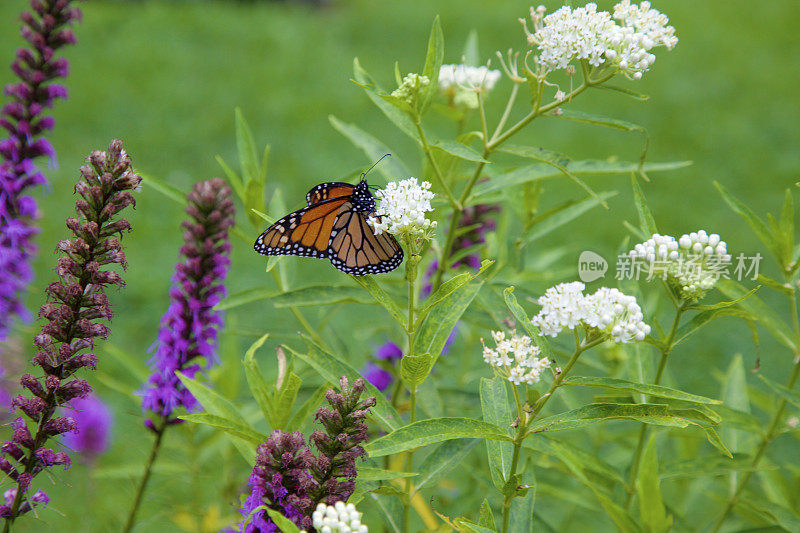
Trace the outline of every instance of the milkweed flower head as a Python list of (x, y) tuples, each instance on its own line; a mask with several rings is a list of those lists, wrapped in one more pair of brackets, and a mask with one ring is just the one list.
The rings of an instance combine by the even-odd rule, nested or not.
[(639, 79), (653, 64), (657, 57), (650, 51), (659, 45), (671, 50), (678, 42), (674, 27), (668, 25), (668, 17), (652, 7), (650, 2), (644, 1), (637, 5), (624, 0), (615, 6), (613, 15), (606, 11), (599, 11), (593, 1), (578, 9), (565, 6), (547, 15), (544, 6), (530, 9), (531, 30), (525, 20), (521, 18), (528, 44), (538, 50), (537, 62), (541, 69), (539, 75), (543, 76), (552, 71), (566, 68), (575, 61), (584, 60), (594, 67), (612, 66), (634, 79)]
[(94, 394), (90, 394), (85, 397), (73, 399), (70, 403), (71, 413), (77, 424), (77, 431), (65, 434), (63, 441), (67, 448), (80, 454), (90, 464), (108, 449), (110, 438), (111, 427), (113, 423), (113, 415), (104, 402)]
[(601, 287), (592, 295), (584, 295), (585, 284), (579, 282), (571, 282), (557, 285), (546, 290), (544, 295), (538, 298), (537, 302), (543, 309), (530, 321), (540, 329), (542, 335), (556, 336), (565, 329), (574, 329), (580, 325), (587, 330), (587, 335), (594, 337), (600, 335), (619, 343), (639, 342), (645, 339), (651, 328), (643, 320), (643, 313), (635, 298), (612, 288)]
[(478, 108), (478, 101), (477, 94), (486, 95), (492, 90), (501, 76), (501, 71), (482, 66), (476, 67), (463, 64), (449, 64), (441, 66), (439, 73), (438, 84), (439, 91), (445, 95), (451, 104), (457, 107), (464, 107), (470, 109)]
[(53, 128), (54, 120), (45, 114), (45, 110), (53, 106), (55, 100), (66, 97), (66, 87), (51, 82), (68, 75), (68, 62), (54, 53), (61, 47), (75, 42), (75, 36), (69, 26), (80, 17), (80, 11), (70, 6), (70, 0), (32, 0), (32, 10), (22, 14), (21, 34), (29, 44), (29, 48), (19, 48), (11, 68), (20, 81), (6, 86), (3, 92), (12, 99), (0, 109), (0, 126), (8, 132), (8, 137), (0, 140), (0, 340), (4, 340), (14, 316), (28, 320), (30, 315), (22, 303), (22, 297), (34, 274), (30, 264), (36, 249), (31, 239), (39, 231), (31, 224), (38, 216), (35, 199), (25, 193), (31, 188), (46, 183), (45, 177), (37, 168), (34, 161), (45, 155), (55, 162), (55, 150), (43, 134)]
[(427, 181), (418, 182), (416, 178), (412, 177), (401, 181), (389, 182), (385, 188), (377, 191), (375, 195), (379, 199), (379, 203), (373, 216), (367, 220), (378, 235), (385, 231), (404, 238), (429, 238), (437, 224), (426, 217), (426, 213), (433, 212), (431, 201), (434, 197), (431, 187), (431, 183)]
[(88, 158), (88, 164), (80, 169), (83, 178), (76, 183), (75, 190), (80, 196), (76, 203), (78, 217), (70, 217), (65, 221), (75, 238), (60, 241), (56, 249), (63, 254), (57, 261), (56, 272), (60, 278), (45, 289), (49, 300), (40, 308), (39, 317), (47, 321), (33, 341), (38, 350), (31, 362), (41, 368), (44, 375), (38, 378), (29, 373), (22, 376), (20, 383), (30, 396), (19, 394), (11, 403), (33, 422), (36, 432), (32, 434), (23, 418), (16, 418), (11, 424), (13, 436), (1, 446), (0, 468), (18, 487), (11, 504), (0, 505), (0, 516), (11, 519), (31, 509), (30, 502), (37, 503), (26, 495), (34, 477), (45, 469), (58, 465), (68, 467), (71, 463), (68, 454), (43, 447), (51, 437), (75, 431), (81, 426), (75, 416), (56, 416), (58, 407), (87, 396), (92, 391), (88, 381), (72, 376), (83, 367), (97, 368), (97, 357), (89, 351), (95, 347), (95, 338), (106, 338), (110, 332), (109, 326), (101, 320), (111, 321), (112, 313), (105, 291), (106, 286), (124, 286), (122, 275), (106, 267), (117, 264), (124, 270), (127, 266), (118, 236), (130, 228), (130, 223), (115, 216), (125, 208), (136, 203), (130, 191), (138, 187), (141, 178), (132, 171), (130, 160), (123, 150), (121, 141), (116, 140), (111, 143), (107, 152), (95, 151)]
[(666, 280), (669, 286), (683, 299), (691, 301), (701, 299), (725, 273), (726, 268), (730, 265), (731, 257), (727, 250), (727, 245), (718, 234), (708, 234), (704, 229), (682, 235), (678, 240), (668, 235), (654, 234), (646, 241), (637, 245), (628, 253), (631, 260), (644, 262), (650, 278), (658, 276)]
[(368, 533), (368, 527), (361, 523), (361, 519), (362, 513), (358, 512), (354, 504), (350, 503), (346, 504), (342, 501), (338, 501), (331, 506), (321, 502), (312, 514), (313, 526), (319, 533)]
[(537, 357), (541, 354), (540, 348), (534, 344), (529, 336), (519, 336), (514, 333), (507, 337), (503, 331), (491, 331), (492, 337), (495, 343), (495, 348), (491, 348), (485, 345), (483, 338), (482, 340), (484, 361), (490, 365), (500, 375), (506, 378), (515, 385), (526, 384), (531, 385), (539, 382), (543, 371), (551, 365), (550, 359)]
[[(187, 220), (182, 223), (184, 230), (184, 243), (180, 250), (181, 258), (176, 266), (170, 296), (170, 306), (161, 321), (157, 347), (151, 363), (155, 368), (143, 392), (143, 409), (168, 418), (179, 406), (191, 411), (198, 408), (197, 401), (179, 380), (176, 371), (192, 377), (202, 368), (201, 361), (208, 369), (216, 360), (218, 330), (222, 325), (222, 312), (213, 309), (225, 294), (224, 282), (229, 266), (230, 241), (227, 234), (234, 223), (234, 206), (229, 188), (222, 179), (216, 178), (195, 184), (188, 196)], [(152, 421), (146, 424), (152, 429)]]
[(410, 73), (403, 78), (398, 88), (391, 93), (391, 96), (402, 100), (413, 107), (417, 101), (422, 91), (430, 85), (430, 79), (426, 76), (415, 73)]

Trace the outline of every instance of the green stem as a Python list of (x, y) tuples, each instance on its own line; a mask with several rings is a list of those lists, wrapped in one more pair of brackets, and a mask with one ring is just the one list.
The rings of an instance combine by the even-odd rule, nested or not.
[(448, 197), (455, 209), (461, 209), (461, 205), (458, 203), (449, 187), (439, 166), (434, 157), (421, 124), (418, 118), (414, 120), (414, 122), (423, 150), (434, 171), (434, 174), (439, 185)]
[[(408, 349), (406, 355), (412, 357), (417, 327), (415, 319), (415, 313), (416, 281), (419, 262), (416, 248), (413, 242), (409, 241), (406, 248), (411, 252), (406, 264), (406, 276), (408, 284), (408, 322), (407, 330)], [(406, 499), (403, 503), (403, 531), (408, 533), (410, 518), (411, 500), (413, 487), (411, 478), (407, 478), (405, 484)], [(409, 387), (410, 399), (410, 424), (416, 421), (416, 385)], [(413, 467), (413, 451), (407, 451), (405, 459), (405, 472), (411, 472)]]
[[(754, 472), (762, 460), (768, 446), (775, 437), (779, 426), (783, 418), (783, 414), (788, 402), (784, 398), (778, 402), (776, 410), (770, 421), (767, 431), (764, 435), (751, 463), (751, 468), (744, 472), (732, 495), (728, 500), (722, 513), (713, 526), (711, 532), (716, 533), (722, 526), (737, 502), (741, 494), (747, 485)], [(794, 388), (800, 376), (800, 320), (798, 316), (798, 308), (796, 296), (793, 292), (790, 296), (790, 307), (795, 330), (795, 350), (792, 371), (786, 386), (790, 390)], [(786, 281), (791, 281), (788, 277)]]
[[(449, 267), (449, 260), (459, 223), (474, 187), (477, 183), (485, 166), (485, 162), (481, 161), (477, 163), (475, 170), (459, 198), (454, 204), (454, 209), (437, 270), (433, 277), (432, 287), (435, 291), (441, 284), (444, 273)], [(584, 79), (583, 83), (567, 95), (563, 101), (555, 101), (543, 106), (536, 105), (531, 112), (504, 133), (498, 135), (496, 130), (491, 141), (486, 144), (483, 151), (482, 159), (486, 160), (505, 142), (536, 118), (558, 107), (581, 93), (589, 87), (603, 83), (613, 76), (613, 72), (597, 80)], [(516, 92), (512, 91), (506, 110), (501, 120), (501, 125), (507, 120), (512, 101), (516, 96)]]
[[(518, 422), (517, 433), (513, 442), (514, 446), (511, 465), (509, 472), (509, 480), (514, 478), (518, 467), (519, 459), (522, 445), (527, 428), (526, 421), (527, 418), (522, 405), (517, 387), (512, 385), (516, 406), (517, 404), (517, 418)], [(515, 496), (512, 494), (504, 498), (503, 505), (502, 528), (502, 533), (508, 533), (511, 504)]]
[[(676, 312), (670, 332), (665, 342), (664, 347), (661, 352), (661, 356), (654, 382), (655, 385), (659, 385), (663, 376), (665, 370), (668, 357), (674, 347), (674, 343), (682, 314), (686, 311), (687, 302), (681, 302), (677, 304)], [(628, 485), (628, 493), (626, 497), (626, 508), (629, 509), (633, 501), (638, 473), (644, 446), (649, 430), (649, 424), (642, 424), (640, 430), (636, 447), (631, 465), (631, 470)]]
[(167, 418), (162, 416), (161, 420), (161, 424), (157, 427), (155, 440), (139, 486), (137, 492), (133, 505), (129, 513), (123, 532), (128, 533), (133, 529), (137, 513), (139, 508), (157, 456), (159, 451), (163, 436), (167, 427)]

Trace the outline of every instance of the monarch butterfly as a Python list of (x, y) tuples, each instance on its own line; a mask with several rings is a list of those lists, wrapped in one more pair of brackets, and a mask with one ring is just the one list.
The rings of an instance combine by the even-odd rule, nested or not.
[(375, 211), (375, 201), (369, 190), (366, 180), (362, 180), (356, 185), (340, 182), (323, 183), (312, 188), (306, 195), (307, 206), (285, 216), (266, 229), (254, 243), (254, 251), (264, 255), (293, 255), (328, 259), (340, 271), (357, 276), (389, 272), (398, 267), (403, 259), (403, 252), (396, 239), (388, 233), (375, 234), (366, 217)]

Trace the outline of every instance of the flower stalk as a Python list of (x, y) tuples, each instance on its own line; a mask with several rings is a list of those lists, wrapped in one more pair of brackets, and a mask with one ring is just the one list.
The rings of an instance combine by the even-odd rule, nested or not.
[(78, 218), (69, 217), (65, 223), (74, 235), (73, 239), (60, 241), (57, 249), (64, 255), (58, 259), (56, 271), (61, 280), (51, 283), (46, 290), (48, 301), (40, 309), (39, 316), (47, 321), (33, 343), (40, 349), (31, 361), (43, 370), (45, 376), (38, 379), (31, 374), (24, 375), (20, 383), (32, 396), (18, 395), (11, 403), (35, 423), (35, 433), (31, 434), (27, 423), (20, 417), (11, 424), (15, 431), (11, 440), (4, 443), (2, 450), (5, 457), (0, 458), (0, 469), (17, 485), (13, 502), (0, 507), (0, 516), (5, 518), (4, 532), (8, 532), (17, 516), (33, 509), (35, 499), (23, 502), (34, 476), (55, 465), (71, 466), (69, 455), (44, 447), (51, 437), (77, 430), (75, 418), (57, 416), (58, 408), (75, 398), (85, 398), (92, 390), (87, 380), (70, 377), (83, 367), (97, 368), (97, 357), (87, 351), (95, 346), (95, 338), (107, 338), (111, 329), (99, 319), (110, 321), (113, 315), (105, 292), (106, 286), (124, 286), (124, 280), (118, 273), (103, 267), (118, 264), (125, 270), (127, 264), (119, 239), (112, 236), (130, 229), (128, 221), (114, 216), (127, 207), (136, 204), (131, 191), (139, 186), (142, 179), (131, 170), (131, 163), (119, 140), (113, 140), (107, 152), (95, 151), (87, 159), (89, 164), (80, 168), (82, 179), (76, 183), (75, 190), (81, 197), (76, 202)]

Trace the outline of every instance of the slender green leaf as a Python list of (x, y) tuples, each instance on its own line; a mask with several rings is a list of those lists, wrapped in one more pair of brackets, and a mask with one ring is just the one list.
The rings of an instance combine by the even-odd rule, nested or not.
[(447, 153), (460, 159), (474, 162), (491, 163), (482, 157), (480, 153), (465, 145), (458, 142), (440, 140), (433, 143), (431, 146)]
[(722, 185), (714, 180), (714, 184), (726, 202), (734, 212), (738, 214), (750, 227), (755, 234), (770, 251), (779, 263), (783, 261), (781, 255), (775, 236), (765, 222), (758, 217), (752, 210), (734, 196)]
[[(537, 163), (495, 176), (489, 180), (476, 186), (473, 198), (480, 197), (499, 190), (508, 190), (515, 186), (531, 182), (559, 177), (562, 173), (551, 166), (541, 163)], [(587, 160), (571, 161), (566, 167), (569, 172), (576, 175), (592, 175), (623, 174), (637, 171), (639, 167), (638, 163), (619, 161)], [(682, 161), (678, 162), (654, 163), (646, 163), (643, 168), (647, 172), (672, 170), (688, 166), (691, 162)]]
[(762, 374), (758, 374), (759, 379), (769, 386), (772, 391), (782, 398), (796, 407), (800, 409), (800, 393), (790, 389), (767, 378)]
[(659, 232), (654, 218), (650, 210), (643, 192), (635, 174), (631, 174), (631, 181), (634, 194), (634, 201), (639, 219), (639, 227), (646, 235), (652, 235)]
[(590, 197), (574, 202), (569, 202), (555, 209), (548, 214), (547, 218), (537, 218), (538, 222), (533, 225), (532, 229), (524, 235), (523, 241), (526, 245), (542, 237), (571, 222), (590, 210), (599, 205), (608, 198), (615, 196), (618, 192), (602, 192), (598, 193), (599, 198)]
[(533, 533), (535, 529), (533, 520), (535, 499), (536, 495), (536, 484), (533, 471), (534, 470), (530, 469), (522, 475), (522, 483), (528, 488), (523, 496), (515, 498), (511, 503), (509, 523), (509, 531), (524, 533)]
[(565, 379), (563, 383), (567, 385), (580, 386), (601, 387), (620, 391), (645, 394), (651, 396), (681, 400), (693, 403), (706, 404), (721, 404), (722, 401), (692, 394), (679, 390), (657, 385), (638, 383), (620, 379), (600, 377), (576, 376), (572, 376)]
[(485, 422), (473, 419), (460, 417), (444, 417), (440, 418), (421, 420), (400, 428), (367, 444), (365, 447), (370, 457), (379, 457), (393, 454), (438, 442), (462, 438), (478, 438), (505, 441), (512, 441), (511, 437), (505, 429)]
[(660, 404), (633, 404), (597, 403), (586, 405), (580, 408), (538, 420), (533, 423), (529, 431), (533, 433), (544, 431), (553, 431), (579, 428), (591, 424), (610, 420), (623, 419), (634, 420), (645, 423), (670, 427), (686, 427), (694, 422), (672, 414), (668, 406)]
[(464, 64), (473, 67), (479, 67), (482, 62), (479, 52), (478, 39), (478, 33), (476, 29), (471, 29), (467, 38), (462, 56)]
[(145, 191), (148, 187), (153, 189), (182, 206), (187, 205), (186, 193), (165, 181), (148, 174), (146, 174), (139, 172), (139, 173), (142, 178), (142, 187)]
[(637, 491), (641, 521), (644, 528), (648, 533), (666, 533), (672, 527), (672, 517), (667, 516), (660, 488), (660, 483), (657, 454), (655, 443), (655, 435), (651, 434), (643, 451), (637, 477)]
[(240, 163), (243, 175), (248, 181), (252, 180), (258, 183), (258, 162), (255, 144), (250, 128), (246, 121), (240, 108), (236, 107), (235, 112), (236, 144)]
[(216, 155), (216, 160), (222, 168), (224, 173), (225, 173), (232, 188), (239, 198), (240, 200), (244, 201), (245, 197), (245, 187), (240, 176), (228, 165), (220, 155)]
[(358, 466), (358, 481), (381, 481), (412, 477), (418, 476), (420, 474), (394, 471), (387, 470), (379, 468), (364, 466)]
[(179, 419), (191, 422), (210, 426), (223, 431), (248, 442), (254, 449), (267, 440), (268, 436), (257, 431), (250, 425), (219, 416), (204, 413), (181, 415)]
[(604, 83), (595, 86), (599, 89), (607, 90), (621, 93), (627, 96), (636, 100), (643, 101), (649, 100), (649, 95), (638, 93), (627, 88)]
[[(202, 406), (207, 414), (217, 416), (245, 426), (249, 425), (233, 404), (213, 390), (197, 381), (184, 375), (180, 372), (176, 372), (176, 376), (180, 379), (182, 383), (197, 400)], [(250, 463), (255, 455), (255, 448), (246, 440), (238, 436), (228, 433), (229, 437), (242, 456)]]
[(587, 184), (568, 169), (570, 159), (563, 154), (540, 148), (521, 146), (505, 145), (500, 151), (523, 157), (540, 161), (557, 169), (564, 175), (573, 181), (599, 202), (606, 208), (608, 208), (607, 202), (602, 198)]
[(400, 325), (402, 328), (406, 328), (406, 324), (407, 320), (399, 306), (391, 297), (387, 292), (383, 290), (373, 276), (368, 275), (364, 276), (351, 276), (351, 278), (369, 292), (377, 302), (381, 304)]
[(272, 224), (277, 220), (260, 211), (255, 209), (251, 209), (250, 211), (255, 215), (263, 220), (269, 224)]
[(264, 418), (272, 429), (284, 428), (276, 423), (275, 407), (273, 403), (272, 394), (273, 387), (269, 386), (260, 371), (255, 356), (255, 352), (265, 343), (270, 334), (265, 334), (252, 344), (246, 352), (243, 362), (246, 378), (252, 395), (256, 400), (262, 412)]
[(402, 525), (401, 518), (403, 514), (403, 510), (399, 499), (391, 496), (386, 496), (370, 493), (369, 496), (375, 504), (379, 511), (384, 521), (387, 528), (394, 533), (401, 533), (402, 529)]
[(299, 430), (306, 424), (311, 415), (320, 405), (327, 391), (332, 386), (327, 382), (321, 385), (300, 407), (290, 419), (286, 426), (286, 431), (291, 432)]
[(479, 510), (479, 525), (487, 528), (491, 531), (496, 531), (496, 527), (493, 513), (490, 505), (488, 499), (484, 498)]
[[(507, 391), (507, 379), (497, 376), (491, 380), (481, 377), (480, 386), (480, 395), (483, 420), (496, 426), (506, 428), (511, 426), (512, 418)], [(485, 443), (487, 451), (490, 474), (495, 488), (502, 490), (509, 472), (514, 448), (511, 443), (486, 440)]]
[(425, 299), (423, 307), (418, 311), (418, 323), (422, 322), (430, 311), (449, 296), (458, 290), (472, 279), (472, 275), (465, 272), (447, 280), (440, 285), (438, 289)]
[(429, 353), (433, 359), (432, 366), (436, 362), (444, 347), (447, 340), (456, 324), (481, 288), (488, 277), (493, 261), (483, 261), (480, 269), (465, 286), (444, 298), (439, 305), (431, 310), (419, 328), (414, 345), (414, 353)]
[(284, 378), (280, 389), (275, 396), (275, 406), (276, 422), (274, 427), (279, 428), (285, 428), (288, 422), (302, 382), (301, 378), (292, 372), (290, 372)]
[(277, 511), (266, 507), (266, 511), (273, 523), (279, 527), (281, 533), (300, 533), (300, 529), (290, 520)]
[(391, 104), (382, 99), (378, 94), (379, 89), (370, 76), (361, 66), (357, 58), (354, 61), (354, 81), (363, 88), (368, 97), (384, 114), (387, 118), (404, 133), (418, 143), (416, 127), (408, 115)]
[(438, 91), (438, 86), (439, 72), (443, 61), (444, 53), (444, 39), (439, 17), (437, 14), (433, 22), (429, 38), (426, 59), (422, 74), (431, 81), (425, 90), (419, 110), (420, 115), (424, 115), (436, 95)]
[[(326, 380), (331, 383), (338, 383), (341, 376), (346, 376), (351, 382), (361, 377), (359, 373), (348, 364), (314, 344), (310, 343), (309, 354), (302, 353), (287, 347), (293, 354), (310, 365)], [(403, 426), (399, 415), (386, 398), (384, 394), (370, 383), (366, 381), (366, 395), (375, 396), (377, 404), (370, 411), (370, 415), (374, 418), (388, 431), (392, 431)]]
[(678, 328), (675, 338), (674, 345), (681, 343), (703, 326), (709, 322), (718, 318), (727, 317), (737, 317), (753, 323), (755, 319), (751, 313), (743, 309), (735, 307), (723, 307), (698, 313)]
[(543, 356), (549, 359), (554, 359), (554, 354), (546, 338), (542, 336), (540, 330), (531, 321), (524, 310), (519, 304), (514, 293), (514, 286), (504, 289), (504, 298), (505, 302), (515, 319), (518, 325), (522, 326), (528, 334), (534, 344), (539, 347)]
[(255, 287), (231, 295), (225, 298), (215, 306), (214, 310), (227, 310), (241, 306), (250, 303), (267, 299), (272, 298), (275, 293), (274, 289), (270, 287)]
[(372, 136), (355, 125), (343, 122), (338, 119), (333, 115), (329, 115), (329, 120), (334, 128), (351, 141), (354, 145), (362, 150), (366, 154), (370, 161), (377, 161), (386, 154), (392, 154), (392, 156), (384, 160), (375, 168), (387, 180), (395, 179), (399, 176), (408, 176), (409, 172), (398, 156), (391, 151), (388, 147)]
[(757, 295), (751, 295), (746, 300), (741, 300), (749, 291), (740, 284), (735, 281), (728, 279), (720, 279), (714, 286), (729, 298), (740, 299), (738, 306), (748, 312), (752, 317), (756, 317), (761, 325), (777, 340), (792, 350), (796, 350), (792, 332), (788, 325), (781, 319), (771, 306), (766, 305)]
[(277, 308), (310, 306), (315, 307), (349, 302), (354, 303), (371, 303), (375, 300), (358, 288), (353, 286), (321, 285), (315, 285), (286, 291), (271, 298), (272, 304)]
[(699, 311), (709, 311), (733, 306), (744, 300), (755, 293), (760, 287), (756, 287), (748, 292), (742, 296), (733, 300), (720, 302), (715, 304), (691, 305), (688, 309)]

